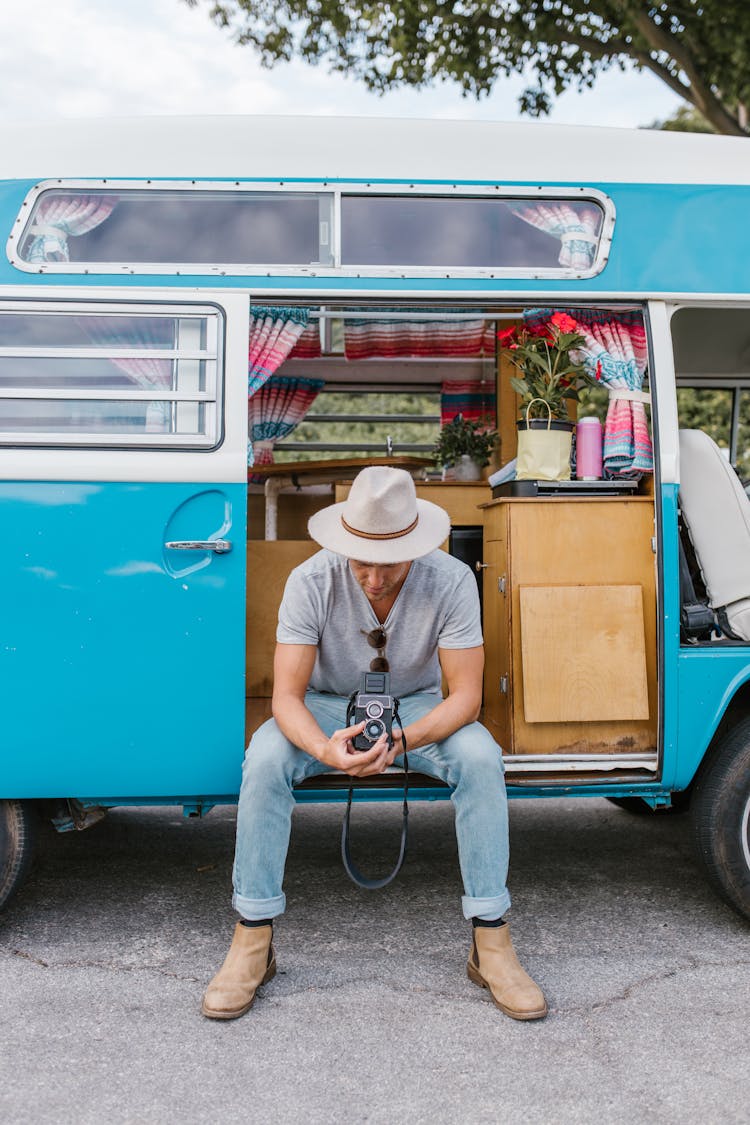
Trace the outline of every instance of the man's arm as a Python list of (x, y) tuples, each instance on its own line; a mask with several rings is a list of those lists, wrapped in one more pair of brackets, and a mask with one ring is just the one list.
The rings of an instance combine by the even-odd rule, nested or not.
[(391, 763), (395, 754), (389, 751), (385, 735), (368, 751), (359, 752), (352, 749), (351, 739), (364, 728), (364, 723), (335, 731), (331, 738), (327, 737), (304, 702), (305, 694), (315, 664), (316, 646), (277, 643), (274, 660), (274, 685), (272, 701), (272, 713), (281, 731), (293, 744), (332, 768), (340, 770), (354, 776), (365, 776), (380, 773)]
[[(480, 712), (482, 700), (484, 657), (484, 646), (463, 649), (439, 649), (438, 654), (449, 692), (446, 698), (425, 716), (408, 725), (404, 731), (407, 742), (407, 750), (445, 739), (463, 726), (476, 720)], [(399, 754), (402, 749), (399, 738), (397, 744)]]

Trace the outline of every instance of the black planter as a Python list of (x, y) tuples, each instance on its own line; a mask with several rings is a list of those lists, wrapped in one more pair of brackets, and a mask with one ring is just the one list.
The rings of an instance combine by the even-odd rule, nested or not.
[(519, 431), (523, 430), (532, 429), (538, 430), (545, 429), (550, 429), (572, 433), (575, 427), (575, 422), (552, 418), (551, 422), (544, 418), (531, 418), (527, 423), (526, 419), (518, 420), (516, 424)]

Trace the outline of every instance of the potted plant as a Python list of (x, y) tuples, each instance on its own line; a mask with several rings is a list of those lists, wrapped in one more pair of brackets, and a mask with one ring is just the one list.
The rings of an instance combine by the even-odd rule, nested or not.
[(594, 384), (600, 378), (601, 366), (598, 362), (594, 378), (588, 373), (581, 358), (575, 355), (586, 343), (575, 320), (564, 312), (556, 312), (540, 327), (512, 327), (497, 334), (501, 345), (520, 374), (510, 378), (511, 385), (521, 399), (521, 417), (518, 421), (519, 436), (516, 479), (570, 480), (570, 456), (574, 423), (569, 417), (568, 404), (579, 399), (579, 392), (584, 386)]
[(461, 413), (441, 428), (433, 452), (436, 462), (444, 468), (453, 467), (456, 480), (470, 481), (481, 479), (481, 469), (489, 463), (490, 455), (498, 440), (497, 431), (489, 428), (485, 422), (465, 419)]

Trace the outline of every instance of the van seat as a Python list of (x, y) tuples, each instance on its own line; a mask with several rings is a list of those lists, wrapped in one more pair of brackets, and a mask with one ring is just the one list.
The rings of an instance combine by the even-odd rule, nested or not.
[(715, 442), (703, 430), (679, 430), (680, 468), (680, 507), (705, 584), (709, 606), (716, 611), (724, 611), (729, 628), (736, 638), (750, 643), (750, 502), (737, 475)]

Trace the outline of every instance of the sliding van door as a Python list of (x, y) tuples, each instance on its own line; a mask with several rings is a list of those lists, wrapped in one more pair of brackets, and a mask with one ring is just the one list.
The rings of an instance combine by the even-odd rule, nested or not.
[(50, 290), (31, 300), (27, 290), (0, 293), (0, 672), (3, 699), (0, 742), (0, 797), (74, 797), (86, 799), (196, 798), (235, 794), (243, 756), (248, 302), (240, 295), (191, 294), (186, 299), (139, 291)]

